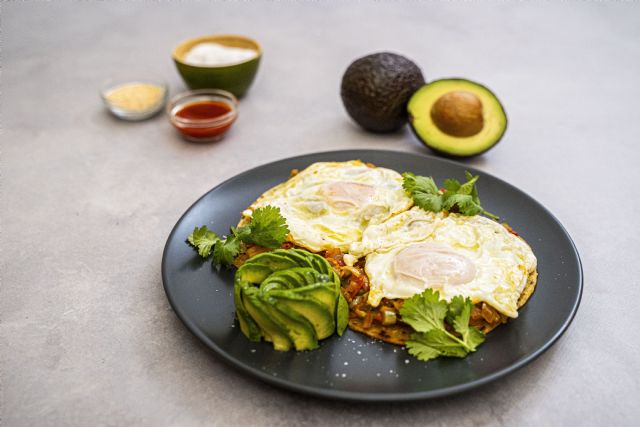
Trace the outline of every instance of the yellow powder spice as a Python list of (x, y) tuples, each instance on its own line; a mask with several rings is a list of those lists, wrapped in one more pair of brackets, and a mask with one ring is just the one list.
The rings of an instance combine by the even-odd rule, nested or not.
[(163, 99), (164, 93), (164, 87), (146, 83), (131, 83), (116, 87), (105, 94), (106, 100), (114, 107), (129, 111), (142, 112), (157, 106), (159, 102)]

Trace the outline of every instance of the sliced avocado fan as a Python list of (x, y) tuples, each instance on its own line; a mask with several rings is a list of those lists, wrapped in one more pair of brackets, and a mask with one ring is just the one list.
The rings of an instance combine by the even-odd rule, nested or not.
[(341, 336), (348, 323), (348, 306), (340, 290), (340, 279), (326, 260), (318, 255), (298, 249), (278, 249), (249, 258), (236, 272), (234, 280), (234, 299), (236, 307), (236, 313), (242, 333), (253, 341), (265, 340), (273, 343), (275, 350), (286, 351), (293, 347), (297, 350), (310, 350), (318, 347), (318, 340), (324, 339), (336, 332)]

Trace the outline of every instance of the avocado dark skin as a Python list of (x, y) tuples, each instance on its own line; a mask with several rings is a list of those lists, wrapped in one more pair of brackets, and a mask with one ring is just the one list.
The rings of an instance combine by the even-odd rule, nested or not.
[(378, 133), (394, 132), (407, 123), (407, 103), (412, 94), (425, 83), (421, 70), (415, 63), (403, 56), (387, 52), (368, 55), (357, 60), (348, 67), (343, 76), (341, 86), (341, 97), (346, 110), (353, 120), (366, 130)]

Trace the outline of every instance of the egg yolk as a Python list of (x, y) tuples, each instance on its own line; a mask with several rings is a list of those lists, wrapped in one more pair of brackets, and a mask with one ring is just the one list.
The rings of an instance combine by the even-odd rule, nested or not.
[(410, 246), (398, 252), (394, 260), (394, 266), (395, 275), (398, 280), (414, 279), (424, 283), (429, 287), (439, 289), (445, 284), (458, 285), (472, 281), (476, 274), (475, 264), (467, 257), (445, 246), (431, 243), (423, 243)]
[(338, 210), (348, 210), (361, 207), (368, 204), (373, 198), (375, 191), (373, 186), (365, 184), (352, 182), (335, 182), (323, 186), (320, 191), (320, 195), (326, 200), (329, 205)]

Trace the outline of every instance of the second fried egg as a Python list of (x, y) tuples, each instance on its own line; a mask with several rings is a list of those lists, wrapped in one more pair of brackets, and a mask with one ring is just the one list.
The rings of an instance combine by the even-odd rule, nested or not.
[(530, 276), (535, 273), (537, 261), (531, 249), (523, 240), (507, 231), (502, 225), (486, 217), (439, 213), (423, 215), (413, 210), (399, 215), (386, 224), (368, 229), (363, 244), (378, 248), (366, 256), (365, 270), (370, 280), (369, 304), (376, 307), (384, 297), (391, 299), (406, 299), (429, 288), (439, 291), (441, 297), (448, 300), (457, 295), (470, 298), (473, 303), (485, 302), (500, 312), (512, 318), (517, 317), (517, 302)]

